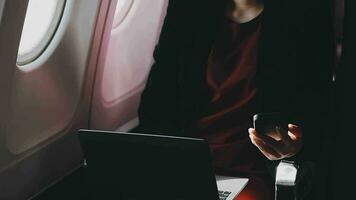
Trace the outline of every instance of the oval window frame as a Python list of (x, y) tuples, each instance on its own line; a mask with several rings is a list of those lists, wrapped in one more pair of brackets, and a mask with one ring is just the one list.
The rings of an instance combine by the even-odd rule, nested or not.
[[(66, 3), (67, 0), (57, 0), (57, 4), (56, 7), (55, 12), (48, 28), (46, 31), (46, 33), (43, 38), (41, 38), (40, 42), (29, 52), (28, 53), (20, 54), (18, 53), (17, 61), (17, 65), (20, 67), (28, 64), (34, 61), (41, 56), (51, 42), (53, 38), (56, 33), (62, 18)], [(19, 43), (19, 47), (20, 49), (20, 45)]]
[[(131, 9), (132, 8), (135, 1), (133, 0), (126, 0), (125, 4), (124, 2), (120, 10), (120, 12), (118, 12), (118, 7), (119, 3), (117, 2), (115, 10), (115, 13), (112, 27), (114, 27), (111, 29), (115, 29), (119, 27), (125, 19), (126, 17), (129, 13)], [(122, 0), (117, 0), (120, 1)]]

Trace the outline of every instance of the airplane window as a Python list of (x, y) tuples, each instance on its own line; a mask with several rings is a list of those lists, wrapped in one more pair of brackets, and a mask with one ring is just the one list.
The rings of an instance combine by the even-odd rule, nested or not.
[(155, 0), (154, 2), (141, 0), (118, 0), (114, 8), (116, 12), (107, 45), (107, 49), (102, 55), (102, 59), (98, 68), (97, 77), (95, 84), (94, 96), (90, 127), (100, 129), (127, 131), (132, 128), (137, 124), (137, 108), (141, 93), (145, 85), (145, 80), (154, 61), (153, 56), (153, 52), (159, 38), (161, 27), (163, 23), (169, 1), (167, 0)]
[(4, 6), (5, 5), (5, 1), (0, 1), (0, 26), (1, 24), (2, 18)]
[(130, 10), (134, 1), (135, 0), (118, 0), (116, 8), (114, 20), (113, 24), (113, 28), (115, 28), (119, 26), (125, 18)]
[(19, 48), (18, 55), (18, 64), (23, 65), (33, 61), (42, 53), (50, 41), (54, 34), (60, 21), (64, 6), (66, 0), (29, 0), (26, 16)]

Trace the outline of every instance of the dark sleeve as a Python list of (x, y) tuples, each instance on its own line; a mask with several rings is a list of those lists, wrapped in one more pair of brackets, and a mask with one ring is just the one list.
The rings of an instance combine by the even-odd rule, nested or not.
[(154, 58), (155, 62), (151, 69), (145, 88), (142, 94), (138, 112), (140, 125), (136, 131), (148, 133), (168, 133), (173, 134), (178, 131), (180, 122), (179, 111), (180, 104), (179, 101), (179, 70), (181, 57), (183, 50), (183, 43), (186, 39), (187, 31), (190, 30), (186, 27), (189, 23), (189, 7), (186, 0), (172, 0), (169, 4), (166, 17), (164, 23), (159, 40), (154, 52)]
[(322, 152), (326, 133), (328, 130), (328, 122), (330, 117), (331, 103), (332, 69), (335, 63), (333, 24), (330, 0), (324, 1), (317, 0), (315, 1), (306, 3), (306, 9), (297, 16), (300, 24), (298, 29), (299, 39), (297, 46), (297, 52), (302, 59), (298, 61), (298, 69), (297, 94), (294, 99), (296, 116), (296, 120), (302, 128), (303, 132), (303, 148), (298, 157), (303, 160), (317, 160)]
[[(287, 106), (292, 123), (299, 125), (302, 129), (303, 133), (303, 146), (301, 151), (296, 155), (285, 160), (292, 160), (299, 164), (298, 176), (301, 182), (297, 184), (303, 186), (304, 194), (315, 194), (306, 192), (312, 189), (315, 190), (315, 184), (320, 182), (324, 166), (322, 166), (321, 157), (324, 152), (325, 142), (325, 138), (328, 133), (331, 111), (332, 69), (335, 63), (333, 25), (330, 0), (318, 0), (312, 1), (302, 0), (300, 1), (290, 1), (291, 10), (287, 11), (292, 16), (290, 33), (295, 39), (292, 45), (295, 49), (296, 64), (297, 70), (291, 76), (297, 75), (296, 81), (293, 88), (289, 88), (290, 92), (294, 93)], [(268, 161), (267, 165), (273, 177), (275, 177), (276, 167), (280, 161)], [(319, 198), (309, 198), (313, 200)]]

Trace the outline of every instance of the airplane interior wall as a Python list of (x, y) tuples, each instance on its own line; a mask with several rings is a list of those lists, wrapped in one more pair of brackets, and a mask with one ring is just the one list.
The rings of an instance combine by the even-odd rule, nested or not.
[(155, 4), (150, 1), (130, 0), (121, 0), (118, 6), (118, 11), (116, 16), (110, 33), (108, 46), (101, 51), (95, 83), (90, 124), (90, 129), (127, 131), (138, 125), (137, 110), (141, 93), (144, 87), (147, 76), (153, 62), (153, 52), (158, 39), (168, 5), (168, 0), (155, 0)]
[[(10, 98), (12, 91), (12, 78), (15, 72), (14, 64), (16, 63), (17, 53), (17, 49), (20, 41), (19, 39), (21, 35), (21, 27), (23, 23), (23, 19), (25, 15), (27, 4), (27, 2), (22, 3), (19, 1), (1, 1), (2, 12), (0, 18), (0, 45), (1, 70), (0, 87), (1, 92), (0, 105), (0, 166), (3, 166), (9, 161), (10, 155), (7, 148), (6, 139), (6, 128), (8, 120), (8, 114), (10, 111), (9, 106), (11, 101)], [(16, 7), (17, 11), (16, 13), (10, 8), (14, 9)], [(11, 45), (2, 45), (4, 44), (13, 44)]]
[[(109, 18), (108, 11), (115, 9), (116, 1), (84, 0), (58, 0), (64, 2), (61, 12), (61, 16), (53, 34), (38, 55), (33, 53), (33, 58), (27, 58), (20, 62), (18, 57), (19, 45), (26, 14), (26, 10), (28, 1), (22, 0), (0, 0), (0, 5), (4, 5), (0, 28), (0, 58), (1, 62), (0, 73), (0, 88), (1, 92), (0, 107), (0, 199), (27, 199), (39, 192), (64, 176), (82, 164), (83, 159), (78, 141), (74, 134), (78, 128), (88, 128), (90, 105), (96, 65), (105, 27)], [(31, 2), (41, 2), (41, 0), (28, 0)], [(38, 50), (38, 45), (32, 51)]]
[[(45, 0), (0, 0), (0, 88), (1, 92), (0, 105), (0, 199), (28, 199), (82, 165), (83, 157), (79, 143), (74, 133), (80, 128), (127, 131), (138, 125), (137, 114), (140, 94), (143, 89), (148, 73), (153, 62), (153, 51), (158, 40), (168, 4), (168, 0), (158, 0), (154, 5), (150, 1), (130, 0)], [(37, 6), (47, 10), (30, 10)]]

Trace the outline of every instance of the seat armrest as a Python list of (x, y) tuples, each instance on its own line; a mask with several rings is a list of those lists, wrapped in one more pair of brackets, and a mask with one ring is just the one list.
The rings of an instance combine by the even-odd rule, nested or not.
[(315, 177), (315, 168), (313, 163), (309, 162), (304, 162), (296, 163), (292, 161), (281, 160), (276, 169), (275, 186), (275, 200), (306, 200), (310, 195), (313, 186), (313, 182)]
[(275, 199), (278, 200), (296, 200), (297, 198), (297, 186), (296, 188), (297, 183), (298, 167), (294, 162), (282, 160), (278, 165), (276, 169), (275, 188)]

